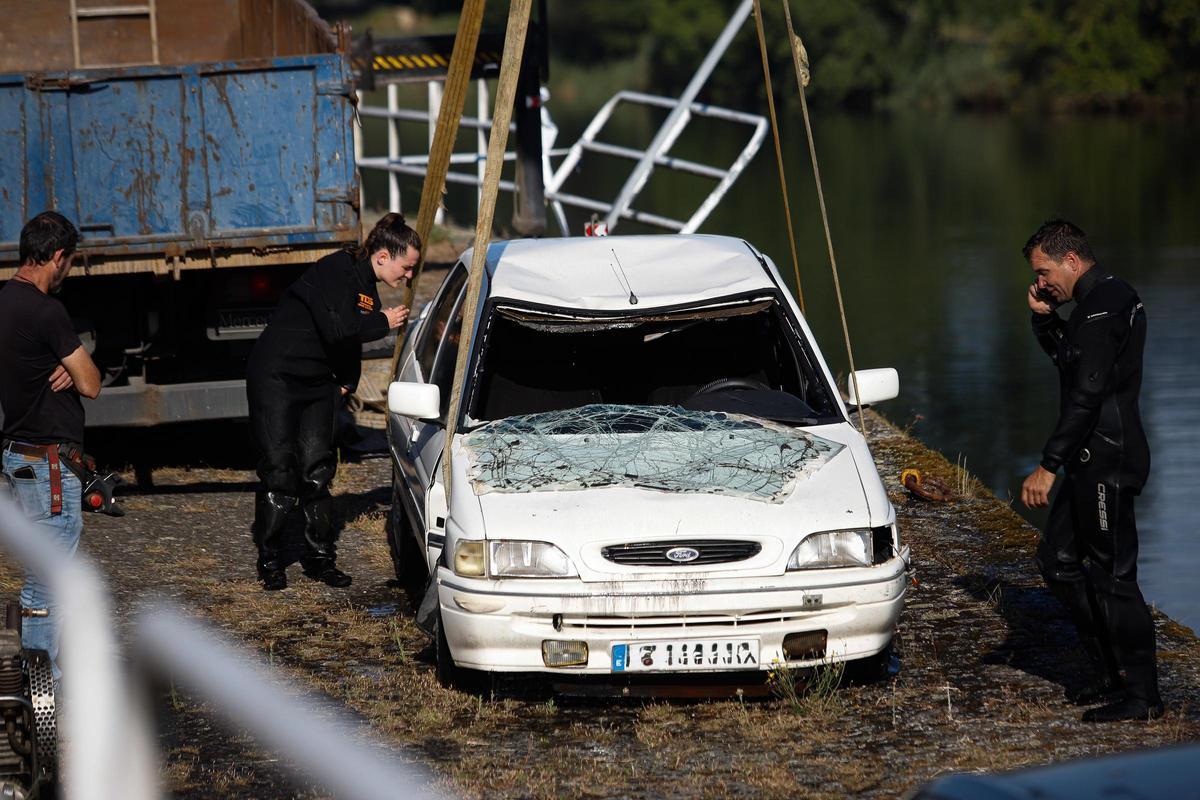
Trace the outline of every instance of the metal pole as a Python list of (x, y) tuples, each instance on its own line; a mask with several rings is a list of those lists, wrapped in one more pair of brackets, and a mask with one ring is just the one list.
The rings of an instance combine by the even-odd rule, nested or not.
[(138, 632), (137, 653), (152, 668), (187, 686), (239, 728), (250, 731), (258, 741), (275, 750), (338, 797), (353, 800), (376, 800), (390, 797), (422, 800), (440, 797), (431, 790), (435, 778), (425, 768), (392, 754), (369, 747), (353, 724), (338, 718), (330, 708), (323, 708), (298, 698), (302, 691), (274, 677), (251, 655), (238, 651), (193, 620), (168, 607), (141, 614), (133, 629)]
[(751, 11), (753, 0), (742, 0), (717, 40), (678, 100), (676, 105), (657, 133), (654, 139), (624, 185), (605, 221), (610, 231), (614, 230), (619, 219), (645, 184), (653, 169), (656, 156), (667, 151), (685, 127), (690, 116), (690, 107), (695, 98)]
[[(387, 121), (388, 131), (388, 154), (389, 164), (398, 160), (401, 154), (398, 127), (398, 123), (395, 117), (389, 117)], [(401, 201), (398, 176), (390, 171), (388, 175), (389, 195), (389, 201), (388, 208), (390, 212), (399, 212), (401, 208)], [(398, 94), (398, 86), (394, 84), (388, 84), (386, 89), (387, 93), (387, 105), (389, 112), (395, 112), (399, 109)]]
[[(364, 158), (363, 145), (364, 137), (361, 114), (356, 113), (353, 128), (353, 139), (355, 159), (355, 167), (358, 174), (359, 204), (360, 209), (364, 208), (365, 192), (361, 166)], [(355, 89), (354, 104), (354, 109), (362, 109), (362, 94)]]
[[(428, 134), (429, 150), (432, 151), (443, 95), (443, 84), (437, 81), (428, 81), (428, 108), (430, 120)], [(444, 210), (439, 206), (434, 217), (434, 224), (444, 224)]]
[[(482, 124), (477, 130), (477, 176), (479, 180), (476, 208), (482, 203), (484, 178), (486, 170), (487, 142), (487, 133)], [(477, 118), (482, 123), (490, 120), (489, 95), (487, 80), (482, 78), (477, 81)]]

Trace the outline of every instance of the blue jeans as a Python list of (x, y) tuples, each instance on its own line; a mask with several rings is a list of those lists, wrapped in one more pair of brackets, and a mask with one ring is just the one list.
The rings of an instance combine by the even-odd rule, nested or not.
[[(81, 482), (65, 466), (61, 464), (62, 492), (62, 513), (51, 516), (49, 461), (44, 457), (25, 456), (6, 449), (3, 454), (3, 467), (13, 488), (14, 498), (29, 519), (42, 531), (72, 555), (77, 549), (82, 531)], [(25, 617), (22, 622), (22, 643), (28, 649), (43, 649), (49, 654), (56, 680), (60, 673), (57, 663), (58, 651), (58, 633), (57, 610), (48, 588), (34, 573), (28, 571), (19, 599), (25, 609), (47, 609), (48, 616)]]

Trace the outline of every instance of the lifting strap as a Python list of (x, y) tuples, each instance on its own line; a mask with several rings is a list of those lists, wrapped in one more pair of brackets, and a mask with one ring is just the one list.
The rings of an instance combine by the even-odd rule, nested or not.
[(495, 103), (474, 242), (474, 247), (464, 302), (462, 322), (444, 442), (443, 465), (443, 480), (449, 504), (451, 488), (451, 453), (462, 401), (462, 388), (475, 327), (475, 320), (482, 286), (493, 223), (496, 199), (507, 146), (507, 139), (515, 101), (532, 0), (511, 0)]
[[(855, 397), (861, 399), (839, 277), (813, 135), (811, 122), (806, 100), (805, 88), (810, 82), (810, 69), (806, 50), (800, 38), (794, 31), (790, 11), (789, 0), (781, 0), (783, 8), (793, 63), (795, 70), (802, 113), (815, 182), (841, 323)], [(770, 95), (770, 82), (766, 59), (765, 39), (760, 19), (758, 30), (769, 99)], [(865, 417), (860, 405), (858, 416), (860, 430), (866, 440)], [(755, 0), (757, 19), (759, 16), (759, 0)], [(771, 102), (772, 122), (774, 127), (774, 106)], [(779, 153), (778, 137), (776, 133), (776, 148)], [(779, 164), (782, 179), (782, 161), (780, 157)], [(789, 235), (791, 222), (789, 213)]]
[(796, 243), (791, 214), (779, 132), (775, 107), (762, 18), (761, 0), (754, 0), (754, 14), (761, 58), (775, 152), (786, 224), (794, 270), (797, 297), (802, 313), (806, 313), (804, 297), (801, 286)]
[[(416, 230), (423, 248), (406, 291), (403, 305), (410, 310), (411, 316), (417, 285), (425, 263), (429, 240), (436, 213), (446, 192), (446, 177), (457, 136), (481, 29), (486, 0), (464, 0), (453, 48), (420, 200)], [(411, 326), (406, 326), (397, 337), (393, 352), (390, 375), (396, 377), (399, 357)]]

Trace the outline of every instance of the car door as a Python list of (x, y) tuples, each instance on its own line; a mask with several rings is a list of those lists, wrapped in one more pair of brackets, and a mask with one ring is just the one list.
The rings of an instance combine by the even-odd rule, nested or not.
[(413, 487), (420, 487), (422, 495), (418, 500), (425, 516), (426, 544), (431, 563), (436, 556), (435, 549), (440, 551), (444, 535), (445, 515), (445, 494), (439, 479), (439, 468), (445, 442), (445, 422), (448, 417), (454, 374), (463, 319), (463, 308), (465, 300), (465, 286), (460, 286), (452, 314), (444, 327), (430, 375), (430, 382), (436, 383), (440, 389), (440, 415), (438, 420), (419, 423), (411, 448), (416, 476)]
[[(460, 301), (467, 274), (465, 266), (459, 261), (450, 272), (419, 322), (416, 330), (411, 338), (412, 345), (406, 347), (400, 360), (396, 381), (429, 382), (433, 373), (438, 353), (451, 317)], [(389, 414), (389, 437), (394, 463), (399, 474), (399, 481), (407, 495), (407, 506), (416, 531), (424, 531), (425, 525), (426, 472), (417, 467), (422, 451), (430, 447), (433, 439), (441, 440), (439, 433), (445, 424), (440, 420), (418, 420), (394, 414)]]

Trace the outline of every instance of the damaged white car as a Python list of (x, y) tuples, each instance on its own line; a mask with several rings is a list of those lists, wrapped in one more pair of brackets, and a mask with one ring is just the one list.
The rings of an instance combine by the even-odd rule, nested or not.
[[(451, 491), (443, 485), (441, 463), (470, 253), (452, 269), (408, 338), (389, 397), (389, 436), (395, 467), (390, 542), (401, 584), (426, 596), (425, 615), (436, 627), (439, 676), (446, 680), (460, 667), (495, 673), (539, 672), (588, 676), (742, 671), (886, 657), (905, 598), (908, 548), (900, 543), (893, 510), (864, 440), (852, 423), (808, 327), (771, 261), (743, 240), (725, 237), (669, 235), (511, 241), (490, 245), (451, 460)], [(858, 372), (862, 405), (895, 397), (899, 387), (894, 369)]]

